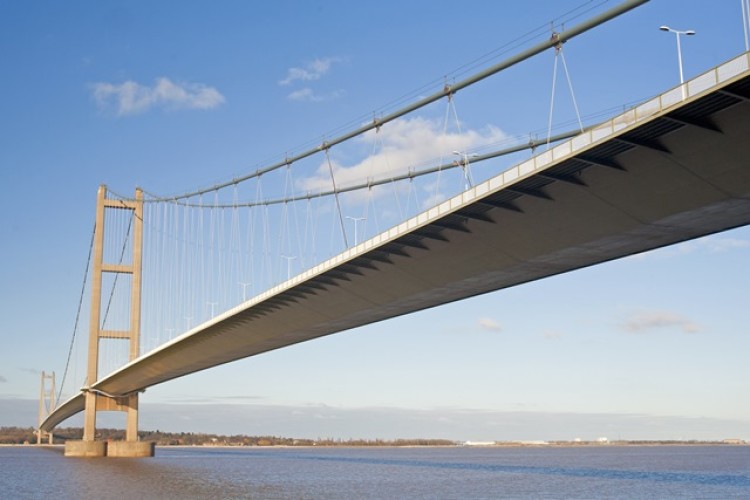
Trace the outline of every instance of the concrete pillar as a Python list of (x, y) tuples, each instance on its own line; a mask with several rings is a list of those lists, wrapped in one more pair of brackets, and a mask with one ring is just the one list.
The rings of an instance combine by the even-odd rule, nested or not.
[[(133, 219), (133, 247), (131, 293), (129, 361), (134, 361), (140, 354), (141, 295), (142, 281), (143, 212), (143, 191), (136, 188)], [(138, 442), (138, 393), (128, 395), (128, 403), (126, 433), (126, 442)]]
[[(97, 197), (94, 237), (93, 260), (89, 336), (88, 363), (86, 385), (94, 384), (98, 377), (99, 346), (100, 336), (100, 320), (104, 235), (106, 186), (102, 185), (98, 188)], [(95, 441), (95, 436), (97, 401), (97, 394), (87, 391), (85, 398), (83, 441)]]
[(126, 426), (126, 441), (131, 442), (138, 442), (138, 394), (132, 394), (128, 396), (128, 404)]
[(43, 431), (41, 429), (41, 425), (43, 421), (46, 416), (44, 401), (45, 401), (45, 379), (46, 375), (44, 371), (42, 371), (41, 376), (40, 396), (39, 405), (39, 412), (37, 432), (37, 445), (41, 445)]

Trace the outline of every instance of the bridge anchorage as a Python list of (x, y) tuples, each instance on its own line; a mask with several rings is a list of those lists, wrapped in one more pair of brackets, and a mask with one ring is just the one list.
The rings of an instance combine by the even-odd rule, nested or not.
[[(95, 390), (90, 387), (98, 378), (100, 347), (102, 341), (130, 342), (128, 357), (131, 362), (140, 355), (140, 334), (143, 222), (143, 192), (137, 188), (134, 201), (108, 199), (106, 186), (102, 185), (98, 191), (94, 236), (90, 323), (86, 387), (82, 389), (85, 399), (83, 439), (65, 441), (65, 456), (80, 457), (149, 457), (154, 455), (154, 443), (138, 441), (138, 392), (116, 395)], [(102, 318), (102, 283), (105, 275), (113, 275), (115, 280), (120, 275), (129, 275), (130, 299), (129, 323), (118, 329), (104, 329)], [(132, 212), (125, 234), (106, 239), (109, 244), (119, 240), (123, 243), (119, 262), (105, 262), (105, 225), (106, 213), (113, 210), (123, 210)], [(100, 411), (121, 411), (127, 413), (125, 441), (99, 441), (95, 440), (96, 414)], [(130, 263), (122, 263), (128, 246), (132, 252)], [(105, 318), (109, 307), (106, 307)]]

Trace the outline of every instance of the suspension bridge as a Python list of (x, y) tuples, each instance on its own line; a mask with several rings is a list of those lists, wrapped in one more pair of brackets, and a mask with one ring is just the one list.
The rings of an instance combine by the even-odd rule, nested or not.
[[(40, 437), (71, 416), (85, 410), (84, 440), (71, 445), (70, 454), (84, 456), (153, 454), (153, 446), (121, 451), (95, 441), (96, 411), (117, 410), (128, 412), (126, 443), (137, 447), (138, 393), (151, 386), (229, 362), (360, 326), (736, 227), (750, 223), (750, 53), (743, 54), (602, 123), (555, 134), (549, 128), (545, 138), (504, 143), (489, 152), (467, 152), (445, 132), (444, 150), (433, 164), (388, 165), (387, 128), (424, 105), (443, 100), (451, 111), (455, 92), (544, 50), (560, 51), (563, 42), (644, 2), (627, 2), (593, 20), (564, 32), (486, 71), (333, 140), (242, 177), (209, 188), (166, 198), (138, 190), (134, 197), (121, 196), (100, 187), (91, 247), (90, 326), (86, 374), (66, 370), (61, 386), (83, 382), (83, 388), (49, 411), (40, 424)], [(354, 139), (373, 147), (373, 154), (347, 172), (337, 163), (334, 149)], [(480, 170), (479, 164), (529, 149), (535, 154), (509, 168)]]

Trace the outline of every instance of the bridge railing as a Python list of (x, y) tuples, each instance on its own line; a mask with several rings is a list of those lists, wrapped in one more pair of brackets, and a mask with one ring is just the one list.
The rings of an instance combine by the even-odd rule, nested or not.
[(750, 69), (750, 51), (711, 69), (690, 80), (667, 91), (609, 120), (554, 148), (538, 157), (533, 159), (533, 165), (527, 165), (531, 160), (522, 164), (522, 170), (535, 169), (562, 158), (570, 154), (584, 148), (621, 130), (641, 122), (681, 104), (686, 100), (694, 98), (722, 83), (732, 80)]
[[(673, 107), (680, 105), (684, 101), (700, 95), (720, 84), (731, 80), (750, 69), (750, 51), (711, 69), (686, 82), (671, 89), (591, 129), (588, 134), (585, 133), (569, 141), (574, 144), (573, 150), (579, 149), (624, 128), (648, 119)], [(565, 148), (566, 144), (562, 144), (557, 148), (553, 149)]]
[(606, 139), (625, 128), (629, 128), (680, 105), (686, 100), (698, 97), (718, 85), (734, 79), (750, 70), (750, 52), (747, 52), (655, 97), (578, 135), (511, 168), (471, 190), (447, 202), (452, 206), (456, 199), (471, 193), (482, 194), (490, 190), (498, 190), (504, 186), (551, 164), (564, 159), (596, 143)]

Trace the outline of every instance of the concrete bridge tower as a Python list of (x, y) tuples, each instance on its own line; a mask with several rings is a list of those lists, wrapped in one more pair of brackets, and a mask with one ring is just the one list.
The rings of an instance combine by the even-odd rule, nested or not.
[[(143, 220), (143, 192), (137, 188), (134, 200), (108, 199), (106, 186), (102, 185), (98, 190), (93, 252), (93, 261), (87, 379), (86, 385), (83, 389), (85, 393), (85, 403), (83, 439), (79, 441), (67, 440), (65, 447), (65, 456), (92, 457), (110, 456), (131, 457), (154, 456), (154, 443), (138, 441), (138, 393), (115, 395), (103, 393), (89, 388), (98, 379), (99, 351), (101, 339), (116, 339), (120, 341), (129, 341), (129, 361), (139, 357), (140, 335)], [(130, 274), (130, 297), (129, 328), (120, 330), (103, 330), (101, 320), (102, 298), (102, 282), (104, 273)], [(128, 264), (104, 262), (105, 226), (106, 213), (111, 210), (132, 210), (132, 258)], [(97, 411), (122, 411), (127, 413), (126, 441), (98, 442), (95, 437)]]
[[(45, 437), (48, 437), (48, 444), (53, 444), (53, 432), (46, 432), (41, 429), (41, 424), (55, 406), (55, 372), (48, 374), (44, 371), (41, 372), (41, 383), (39, 407), (39, 425), (37, 431), (37, 445), (40, 445)], [(47, 381), (50, 380), (50, 387), (47, 389)]]

